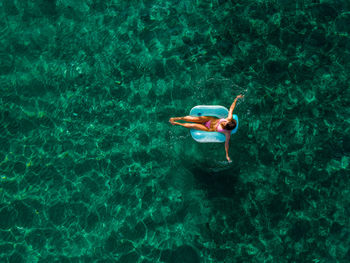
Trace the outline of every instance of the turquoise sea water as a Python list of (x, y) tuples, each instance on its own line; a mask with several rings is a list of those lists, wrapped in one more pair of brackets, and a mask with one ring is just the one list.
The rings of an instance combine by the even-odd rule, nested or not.
[[(349, 77), (350, 59), (350, 2), (346, 0), (277, 0), (245, 1), (203, 0), (145, 1), (87, 0), (2, 0), (0, 7), (0, 262), (164, 262), (168, 263), (251, 262), (350, 262), (350, 107)], [(231, 137), (230, 150), (231, 164), (226, 164), (224, 144), (201, 144), (194, 141), (186, 128), (169, 125), (169, 117), (188, 115), (194, 105), (221, 105), (229, 107), (237, 94), (246, 95), (237, 105), (235, 112), (240, 118), (239, 131)]]

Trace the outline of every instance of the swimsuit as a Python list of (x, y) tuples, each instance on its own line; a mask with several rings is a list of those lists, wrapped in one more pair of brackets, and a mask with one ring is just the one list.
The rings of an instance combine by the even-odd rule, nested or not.
[(211, 120), (208, 121), (203, 124), (209, 129), (210, 129), (211, 121)]
[[(220, 119), (216, 127), (216, 130), (219, 132), (226, 132), (227, 130), (221, 128), (220, 123), (224, 121), (226, 121), (226, 119)], [(208, 121), (203, 124), (209, 129), (210, 129), (211, 121), (211, 120)]]
[(226, 119), (220, 119), (216, 127), (217, 131), (220, 132), (226, 132), (227, 130), (221, 128), (220, 123), (224, 121), (226, 121)]

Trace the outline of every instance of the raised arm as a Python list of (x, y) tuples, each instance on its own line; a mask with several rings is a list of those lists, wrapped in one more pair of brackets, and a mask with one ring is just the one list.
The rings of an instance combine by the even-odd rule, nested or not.
[(238, 95), (234, 100), (229, 110), (228, 119), (230, 122), (232, 119), (233, 111), (236, 105), (237, 101), (239, 98), (243, 98), (245, 96), (241, 95)]

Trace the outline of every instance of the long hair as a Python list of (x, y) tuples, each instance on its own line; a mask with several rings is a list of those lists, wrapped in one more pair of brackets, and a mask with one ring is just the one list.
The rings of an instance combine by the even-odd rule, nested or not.
[(225, 127), (223, 127), (227, 130), (233, 130), (236, 126), (237, 124), (235, 120), (233, 120), (231, 121), (226, 123)]

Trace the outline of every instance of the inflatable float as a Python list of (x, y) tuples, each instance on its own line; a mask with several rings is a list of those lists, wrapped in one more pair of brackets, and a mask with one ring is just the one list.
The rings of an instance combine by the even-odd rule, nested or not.
[[(223, 106), (217, 105), (199, 105), (194, 107), (193, 107), (190, 112), (190, 116), (213, 116), (219, 118), (227, 118), (229, 112), (227, 108)], [(194, 140), (201, 143), (221, 142), (225, 142), (226, 137), (223, 133), (217, 132), (210, 132), (191, 129), (190, 132)], [(238, 116), (234, 114), (232, 119), (236, 119), (237, 125), (231, 132), (231, 134), (237, 133), (236, 132), (238, 128)]]

